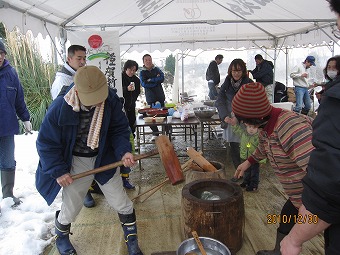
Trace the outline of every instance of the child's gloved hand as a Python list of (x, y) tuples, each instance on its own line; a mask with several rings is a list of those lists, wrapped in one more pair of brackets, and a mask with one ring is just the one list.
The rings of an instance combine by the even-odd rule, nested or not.
[(234, 126), (235, 125), (239, 122), (238, 121), (236, 117), (227, 117), (224, 119), (224, 123), (225, 122)]

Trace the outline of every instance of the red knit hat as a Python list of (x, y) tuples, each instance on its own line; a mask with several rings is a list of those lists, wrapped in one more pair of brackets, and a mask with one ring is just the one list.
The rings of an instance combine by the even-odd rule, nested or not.
[(256, 82), (254, 83), (250, 83), (242, 85), (238, 92), (234, 97), (232, 101), (232, 110), (236, 116), (249, 119), (261, 119), (269, 115), (272, 109), (272, 107), (268, 101), (264, 86), (260, 83)]

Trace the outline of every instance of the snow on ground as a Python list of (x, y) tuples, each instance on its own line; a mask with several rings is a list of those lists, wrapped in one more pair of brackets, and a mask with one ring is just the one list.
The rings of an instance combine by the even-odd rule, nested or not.
[(46, 246), (53, 240), (54, 228), (54, 219), (55, 211), (60, 208), (61, 200), (61, 192), (51, 206), (48, 205), (35, 188), (35, 174), (38, 162), (38, 155), (36, 149), (36, 140), (38, 132), (34, 130), (32, 135), (19, 135), (15, 136), (15, 157), (17, 164), (15, 184), (14, 191), (14, 195), (20, 198), (23, 203), (15, 208), (10, 207), (13, 203), (11, 198), (2, 199), (2, 193), (0, 189), (1, 196), (0, 203), (1, 207), (0, 228), (0, 254), (15, 255), (36, 255), (41, 254)]

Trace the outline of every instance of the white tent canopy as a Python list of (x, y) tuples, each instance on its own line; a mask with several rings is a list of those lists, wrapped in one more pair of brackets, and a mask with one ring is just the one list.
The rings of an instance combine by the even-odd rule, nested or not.
[(295, 1), (279, 0), (123, 0), (6, 0), (0, 2), (0, 17), (10, 31), (16, 25), (23, 31), (32, 30), (34, 34), (41, 33), (53, 37), (61, 35), (60, 31), (118, 31), (121, 51), (146, 50), (152, 52), (156, 50), (163, 51), (167, 49), (174, 50), (196, 49), (256, 47), (263, 46), (267, 48), (276, 47), (327, 43), (335, 39), (332, 33), (335, 23), (335, 14), (331, 12), (327, 0), (299, 0)]

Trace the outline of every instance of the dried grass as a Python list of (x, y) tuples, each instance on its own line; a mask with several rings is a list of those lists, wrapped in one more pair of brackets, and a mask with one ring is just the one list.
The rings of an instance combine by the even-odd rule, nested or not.
[[(50, 87), (54, 79), (57, 67), (52, 58), (52, 62), (45, 61), (39, 50), (39, 45), (30, 32), (25, 35), (21, 34), (17, 29), (11, 32), (6, 31), (6, 44), (8, 53), (7, 57), (17, 72), (20, 80), (24, 89), (25, 99), (28, 109), (31, 115), (31, 120), (34, 130), (39, 130), (42, 121), (45, 115), (47, 107), (50, 105), (51, 101)], [(53, 55), (52, 51), (51, 55)]]

